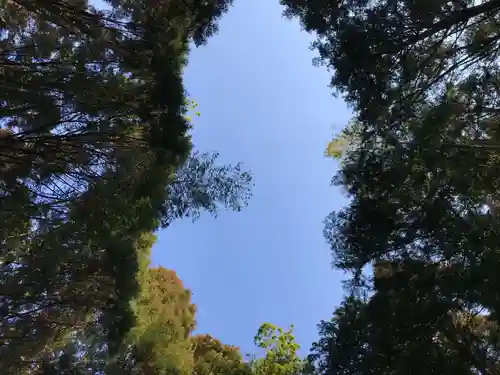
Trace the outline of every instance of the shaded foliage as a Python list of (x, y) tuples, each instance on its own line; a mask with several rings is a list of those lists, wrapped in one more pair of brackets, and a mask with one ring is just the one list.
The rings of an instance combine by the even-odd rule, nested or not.
[(400, 288), (380, 289), (368, 300), (350, 297), (345, 300), (330, 321), (323, 321), (319, 326), (320, 339), (313, 346), (309, 359), (315, 374), (400, 374), (404, 373), (419, 374), (463, 374), (496, 373), (496, 360), (484, 356), (486, 350), (496, 350), (499, 345), (497, 324), (487, 316), (474, 313), (466, 314), (450, 309), (440, 298), (430, 299), (422, 290), (421, 286), (417, 283)]
[[(123, 339), (134, 322), (133, 300), (140, 291), (137, 275), (143, 261), (141, 251), (151, 245), (148, 234), (178, 218), (198, 216), (202, 208), (214, 213), (222, 206), (239, 210), (248, 200), (251, 177), (238, 166), (217, 166), (216, 155), (193, 153), (189, 133), (191, 126), (186, 116), (189, 104), (186, 99), (182, 79), (190, 41), (201, 44), (216, 31), (216, 21), (228, 8), (230, 1), (183, 2), (109, 1), (107, 10), (97, 10), (82, 0), (31, 1), (15, 0), (1, 3), (0, 39), (0, 372), (16, 374), (41, 368), (61, 351), (78, 353), (83, 345), (97, 357), (119, 353)], [(97, 346), (87, 343), (89, 335), (99, 338)]]
[[(332, 85), (355, 110), (354, 122), (359, 129), (357, 144), (343, 155), (342, 167), (334, 182), (348, 191), (351, 201), (348, 207), (328, 216), (324, 233), (331, 245), (336, 267), (354, 272), (351, 284), (355, 293), (373, 295), (363, 310), (367, 325), (352, 323), (353, 335), (360, 334), (360, 353), (346, 354), (344, 369), (348, 373), (471, 373), (498, 374), (498, 346), (495, 332), (500, 308), (498, 268), (499, 263), (498, 174), (498, 55), (500, 4), (496, 1), (362, 1), (282, 0), (288, 16), (299, 18), (306, 29), (318, 34), (314, 46), (319, 53), (317, 62), (330, 67), (333, 74)], [(362, 272), (366, 265), (386, 260), (396, 271), (384, 283)], [(486, 318), (492, 331), (481, 336), (475, 329), (476, 323)], [(457, 317), (467, 317), (468, 324), (453, 324)]]
[(251, 196), (252, 176), (249, 172), (243, 170), (240, 163), (234, 166), (230, 165), (217, 165), (216, 162), (219, 155), (206, 153), (193, 152), (186, 162), (176, 171), (175, 180), (167, 186), (167, 199), (165, 207), (165, 214), (162, 222), (162, 226), (168, 226), (172, 220), (187, 217), (197, 219), (202, 211), (206, 211), (217, 216), (220, 208), (224, 208), (239, 211), (247, 204)]
[(193, 373), (194, 359), (190, 336), (195, 324), (195, 307), (191, 302), (191, 292), (185, 288), (175, 272), (161, 267), (155, 268), (148, 268), (147, 256), (145, 255), (139, 277), (142, 286), (140, 294), (133, 303), (137, 318), (135, 324), (115, 355), (111, 355), (106, 339), (95, 330), (99, 326), (83, 331), (78, 331), (62, 350), (53, 350), (49, 361), (45, 360), (45, 368), (50, 370), (54, 374), (63, 374), (64, 370), (61, 366), (61, 360), (66, 361), (66, 368), (79, 375), (87, 375), (104, 374), (108, 375), (141, 374), (189, 374)]

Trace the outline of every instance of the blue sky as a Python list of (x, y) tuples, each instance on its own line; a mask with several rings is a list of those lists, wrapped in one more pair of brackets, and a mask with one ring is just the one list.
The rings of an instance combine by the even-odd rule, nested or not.
[(332, 97), (328, 84), (330, 76), (326, 71), (312, 66), (313, 53), (309, 48), (312, 37), (301, 30), (298, 23), (282, 19), (279, 0), (235, 0), (235, 4), (221, 21), (219, 34), (209, 40), (208, 45), (192, 51), (185, 79), (190, 96), (198, 102), (201, 117), (195, 121), (194, 142), (198, 150), (220, 152), (222, 161), (232, 163), (240, 161), (255, 174), (254, 195), (248, 208), (239, 213), (223, 213), (216, 219), (206, 215), (194, 224), (187, 220), (176, 223), (159, 234), (159, 239), (153, 250), (153, 263), (174, 269), (192, 293), (197, 307), (197, 331), (211, 334), (226, 343), (240, 346), (244, 352), (254, 352), (252, 339), (259, 325), (266, 321), (283, 326), (294, 324), (297, 338), (305, 354), (317, 336), (316, 324), (322, 319), (328, 319), (342, 296), (340, 281), (343, 276), (330, 268), (331, 258), (322, 234), (322, 221), (329, 212), (342, 206), (347, 202), (337, 189), (328, 185), (336, 169), (336, 163), (323, 157), (323, 151), (332, 134), (346, 124), (350, 113), (343, 101)]

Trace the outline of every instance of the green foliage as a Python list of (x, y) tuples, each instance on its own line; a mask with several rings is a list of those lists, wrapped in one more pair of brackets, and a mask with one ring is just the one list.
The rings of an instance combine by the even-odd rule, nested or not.
[(217, 165), (218, 153), (200, 153), (195, 151), (176, 172), (174, 181), (167, 186), (167, 199), (164, 206), (164, 212), (162, 223), (164, 227), (168, 226), (173, 220), (188, 217), (196, 220), (203, 210), (216, 216), (221, 208), (231, 209), (239, 212), (248, 202), (251, 196), (252, 180), (252, 174), (242, 169), (242, 164), (232, 165)]
[[(331, 349), (323, 347), (333, 362), (326, 361), (330, 373), (447, 374), (498, 374), (499, 346), (497, 328), (500, 300), (494, 291), (500, 287), (497, 269), (499, 264), (500, 221), (497, 213), (499, 184), (498, 164), (499, 156), (498, 118), (499, 78), (498, 52), (500, 7), (496, 1), (350, 1), (282, 0), (287, 16), (298, 17), (306, 29), (318, 35), (314, 45), (319, 54), (317, 62), (327, 65), (333, 73), (332, 85), (355, 110), (354, 121), (360, 128), (359, 143), (342, 156), (343, 162), (334, 182), (347, 190), (351, 199), (349, 206), (327, 217), (325, 234), (333, 250), (335, 266), (353, 273), (349, 285), (357, 295), (369, 295), (359, 315), (362, 323), (350, 323), (345, 331), (353, 330), (360, 338), (356, 351), (335, 353), (342, 339), (332, 338)], [(385, 279), (369, 277), (363, 270), (365, 266), (382, 260), (393, 269)], [(476, 322), (488, 320), (488, 334), (479, 333)], [(456, 324), (456, 320), (467, 315), (467, 324)], [(333, 364), (343, 362), (341, 370)]]
[[(248, 201), (251, 176), (238, 166), (216, 166), (215, 157), (193, 152), (189, 132), (191, 124), (185, 117), (190, 105), (185, 96), (182, 78), (190, 40), (200, 44), (216, 31), (216, 21), (228, 8), (230, 1), (178, 2), (163, 0), (154, 5), (142, 0), (108, 0), (109, 10), (97, 10), (83, 0), (65, 1), (15, 0), (1, 3), (0, 44), (0, 281), (0, 374), (17, 374), (44, 368), (48, 371), (58, 358), (64, 362), (84, 345), (86, 354), (101, 364), (119, 353), (131, 327), (137, 325), (133, 302), (140, 291), (152, 239), (150, 233), (178, 218), (198, 216), (206, 208), (214, 215), (221, 206), (238, 210)], [(172, 333), (162, 322), (153, 322), (141, 337), (144, 347)], [(189, 345), (184, 342), (169, 354), (180, 361)]]
[(325, 151), (325, 156), (330, 157), (336, 159), (340, 159), (342, 156), (348, 141), (343, 137), (341, 135), (336, 137), (331, 141), (329, 142), (326, 150)]
[(164, 269), (164, 267), (147, 269), (144, 281), (142, 294), (136, 302), (137, 323), (131, 331), (116, 366), (122, 371), (135, 372), (146, 374), (163, 374), (176, 373), (180, 375), (190, 375), (193, 370), (193, 355), (189, 338), (195, 324), (194, 316), (196, 307), (191, 303), (191, 293), (184, 288), (174, 271)]
[[(187, 99), (186, 98), (185, 104), (188, 112), (190, 111), (194, 111), (194, 115), (198, 117), (202, 116), (201, 115), (200, 112), (196, 110), (198, 106), (198, 103), (193, 100)], [(189, 115), (185, 115), (185, 119), (190, 122), (192, 121), (192, 117)]]
[(361, 131), (359, 124), (355, 122), (350, 122), (345, 129), (344, 129), (336, 136), (329, 143), (325, 152), (325, 156), (341, 161), (344, 160), (350, 151), (355, 150), (360, 139)]
[[(346, 299), (330, 321), (323, 321), (319, 326), (320, 340), (314, 344), (309, 358), (314, 374), (347, 374), (388, 373), (401, 374), (405, 373), (426, 374), (432, 369), (431, 373), (442, 374), (475, 374), (478, 367), (482, 373), (492, 374), (496, 372), (496, 364), (483, 356), (482, 352), (489, 347), (498, 346), (498, 327), (488, 316), (472, 314), (462, 315), (450, 309), (436, 298), (433, 302), (420, 292), (420, 285), (417, 283), (403, 287), (399, 290), (380, 288), (369, 300), (352, 297)], [(404, 320), (398, 320), (404, 315)]]
[[(186, 133), (189, 125), (181, 118), (183, 91), (180, 75), (185, 47), (182, 43), (160, 50), (150, 44), (156, 39), (148, 34), (152, 24), (162, 22), (155, 14), (146, 14), (138, 7), (131, 7), (122, 15), (96, 13), (83, 2), (61, 3), (15, 1), (5, 3), (3, 9), (7, 21), (2, 30), (2, 128), (7, 130), (1, 140), (2, 156), (0, 216), (1, 226), (3, 297), (2, 329), (9, 338), (9, 344), (1, 348), (1, 362), (20, 356), (19, 349), (29, 358), (36, 357), (42, 348), (65, 336), (66, 327), (83, 327), (91, 311), (100, 311), (110, 343), (118, 341), (133, 321), (128, 301), (137, 291), (134, 274), (137, 267), (134, 243), (143, 233), (154, 230), (158, 225), (167, 184), (178, 164), (183, 161), (191, 148)], [(119, 25), (122, 17), (129, 16), (138, 21), (127, 26), (141, 28), (133, 35)], [(161, 76), (169, 102), (158, 102), (159, 87), (154, 77)], [(176, 56), (176, 63), (144, 70), (155, 59), (171, 59)], [(177, 144), (162, 143), (162, 133), (175, 129)], [(161, 114), (167, 110), (175, 115), (151, 116), (153, 112)], [(164, 156), (175, 152), (175, 160)], [(74, 21), (74, 27), (68, 29), (68, 24)]]
[(110, 352), (98, 321), (94, 320), (85, 330), (74, 330), (65, 345), (58, 349), (54, 348), (42, 359), (44, 375), (66, 375), (68, 370), (73, 375), (164, 375), (170, 374), (189, 375), (251, 375), (251, 368), (242, 358), (239, 348), (223, 344), (209, 335), (192, 335), (195, 325), (195, 307), (191, 301), (191, 292), (185, 288), (175, 272), (161, 267), (149, 268), (149, 253), (155, 239), (153, 235), (144, 235), (139, 243), (140, 265), (138, 277), (141, 287), (140, 293), (132, 304), (137, 317), (134, 327), (131, 329), (115, 354)]
[(254, 340), (255, 345), (260, 348), (265, 350), (265, 357), (253, 360), (252, 365), (254, 375), (296, 375), (301, 372), (303, 364), (301, 360), (298, 356), (297, 352), (300, 347), (295, 341), (293, 334), (293, 325), (286, 331), (269, 323), (264, 323), (259, 328)]
[(223, 344), (218, 340), (208, 335), (196, 335), (191, 338), (194, 348), (194, 358), (195, 362), (194, 371), (194, 375), (251, 375), (251, 369), (249, 365), (244, 362), (241, 354), (239, 348)]

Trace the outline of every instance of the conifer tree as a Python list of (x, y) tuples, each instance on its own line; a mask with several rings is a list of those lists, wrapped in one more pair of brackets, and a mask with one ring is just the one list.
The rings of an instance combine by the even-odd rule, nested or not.
[(18, 373), (20, 367), (42, 362), (53, 350), (73, 341), (67, 337), (91, 329), (106, 339), (107, 352), (118, 352), (124, 337), (134, 324), (134, 314), (131, 303), (140, 291), (137, 275), (141, 260), (137, 251), (145, 236), (175, 219), (188, 216), (195, 217), (205, 208), (214, 213), (222, 206), (239, 209), (248, 199), (251, 176), (238, 166), (217, 166), (216, 155), (193, 153), (189, 133), (191, 125), (186, 117), (187, 103), (182, 77), (190, 40), (200, 44), (216, 31), (216, 21), (228, 8), (230, 1), (108, 1), (108, 10), (96, 9), (83, 0), (13, 0), (2, 3), (0, 9), (0, 333), (0, 373)]
[[(372, 338), (379, 345), (368, 367), (359, 367), (353, 362), (348, 373), (430, 374), (434, 373), (498, 374), (498, 334), (496, 330), (500, 300), (495, 291), (500, 285), (497, 269), (500, 262), (497, 246), (500, 239), (500, 222), (497, 214), (499, 142), (498, 133), (498, 56), (500, 4), (496, 1), (428, 1), (282, 0), (287, 15), (299, 18), (306, 30), (316, 33), (315, 47), (319, 54), (317, 62), (332, 69), (332, 87), (352, 106), (357, 129), (355, 145), (342, 155), (342, 167), (334, 182), (345, 188), (351, 200), (348, 207), (328, 216), (325, 234), (331, 245), (336, 267), (353, 272), (352, 285), (356, 293), (372, 295), (364, 316), (373, 318)], [(381, 261), (389, 262), (395, 269), (384, 292), (377, 291), (381, 283), (363, 272), (364, 267)], [(478, 334), (473, 323), (487, 319), (490, 331), (487, 336)], [(454, 319), (469, 316), (470, 328), (454, 323)]]

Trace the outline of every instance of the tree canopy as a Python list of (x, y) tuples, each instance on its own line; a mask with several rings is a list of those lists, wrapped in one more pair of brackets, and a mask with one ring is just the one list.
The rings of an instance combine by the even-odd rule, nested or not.
[(299, 344), (296, 343), (293, 333), (293, 325), (286, 331), (270, 323), (263, 323), (259, 328), (254, 339), (255, 345), (265, 351), (264, 356), (253, 360), (252, 364), (253, 372), (257, 375), (296, 375), (301, 373), (303, 366), (302, 361), (298, 355)]
[(214, 214), (222, 207), (239, 210), (246, 204), (250, 195), (251, 175), (238, 165), (217, 165), (217, 155), (193, 151), (189, 132), (192, 126), (187, 114), (190, 105), (183, 85), (182, 74), (187, 61), (189, 43), (202, 44), (217, 31), (217, 22), (232, 1), (163, 1), (127, 0), (107, 1), (105, 9), (97, 9), (83, 0), (54, 1), (38, 0), (32, 1), (14, 0), (1, 3), (0, 24), (0, 373), (18, 373), (39, 368), (60, 348), (69, 345), (79, 347), (89, 332), (104, 338), (108, 357), (118, 356), (130, 329), (140, 325), (133, 304), (141, 290), (139, 276), (143, 254), (151, 245), (151, 233), (177, 219), (198, 216), (203, 209)]
[(324, 234), (331, 247), (335, 267), (348, 273), (347, 296), (331, 318), (319, 324), (319, 338), (304, 362), (292, 332), (264, 322), (253, 340), (263, 354), (246, 361), (239, 349), (209, 335), (194, 333), (196, 307), (175, 271), (149, 265), (156, 230), (168, 228), (174, 220), (199, 217), (204, 211), (216, 216), (221, 209), (241, 210), (251, 197), (252, 175), (239, 165), (219, 165), (218, 154), (194, 149), (190, 135), (193, 124), (190, 113), (197, 105), (184, 89), (183, 75), (191, 45), (203, 45), (217, 30), (217, 22), (232, 4), (232, 0), (107, 0), (101, 10), (83, 0), (7, 0), (0, 3), (0, 374), (12, 375), (173, 375), (493, 375), (500, 374), (500, 272), (499, 164), (500, 158), (500, 56), (500, 2), (496, 0), (280, 0), (287, 17), (299, 19), (305, 30), (315, 34), (316, 62), (332, 72), (331, 86), (352, 108), (355, 116), (328, 145), (325, 154), (341, 161), (333, 183), (347, 192), (350, 204), (326, 217)]
[[(496, 1), (427, 1), (282, 0), (286, 16), (298, 18), (306, 30), (317, 34), (313, 45), (318, 53), (317, 63), (327, 66), (332, 73), (332, 87), (354, 108), (355, 144), (342, 155), (341, 169), (335, 179), (335, 184), (347, 190), (350, 200), (348, 207), (330, 215), (326, 222), (325, 235), (331, 246), (336, 267), (353, 272), (352, 291), (364, 304), (339, 318), (321, 328), (333, 347), (342, 346), (340, 330), (360, 338), (355, 350), (335, 356), (335, 360), (345, 360), (339, 373), (442, 374), (448, 373), (487, 374), (498, 373), (498, 335), (496, 331), (500, 301), (495, 292), (500, 285), (497, 269), (500, 261), (498, 247), (500, 232), (497, 210), (498, 192), (498, 96), (499, 80), (498, 55), (500, 4)], [(366, 266), (385, 261), (394, 269), (387, 281), (381, 282), (365, 272)], [(474, 326), (483, 320), (488, 328), (480, 333)], [(323, 345), (320, 350), (329, 351), (331, 359), (335, 350)]]
[(199, 334), (191, 337), (193, 346), (194, 364), (194, 375), (251, 375), (251, 369), (248, 364), (244, 361), (243, 357), (238, 347), (227, 345), (207, 334)]

